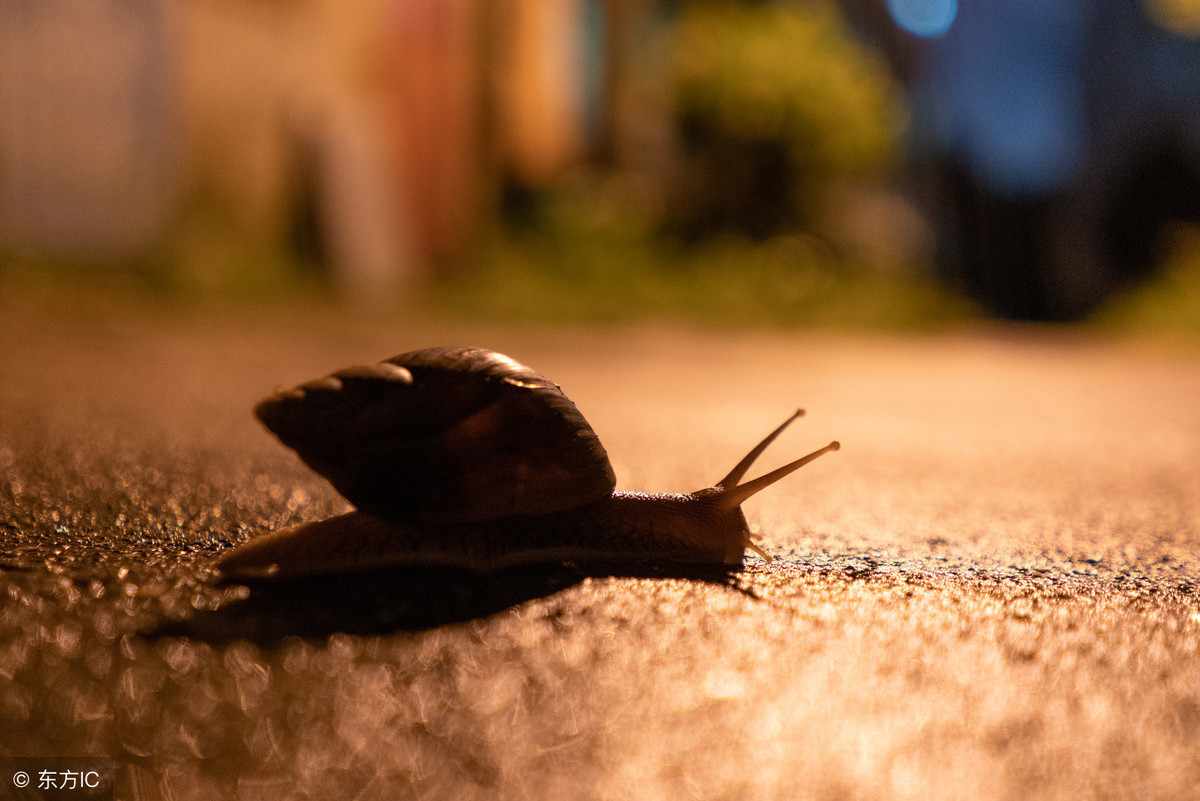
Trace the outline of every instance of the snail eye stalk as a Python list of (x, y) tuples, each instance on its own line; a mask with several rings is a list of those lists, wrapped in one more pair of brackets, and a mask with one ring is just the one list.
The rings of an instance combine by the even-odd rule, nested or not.
[(753, 463), (778, 436), (795, 420), (805, 415), (805, 410), (801, 408), (796, 410), (793, 414), (750, 451), (724, 478), (717, 482), (715, 486), (725, 488), (730, 488), (738, 483)]
[[(722, 490), (722, 505), (728, 508), (735, 508), (750, 497), (826, 453), (839, 450), (841, 444), (835, 440), (822, 448), (755, 479), (739, 484), (747, 471), (761, 454), (791, 423), (805, 414), (804, 409), (797, 409), (794, 413), (757, 445), (722, 479), (715, 486)], [(757, 548), (752, 543), (749, 547), (758, 552)]]
[(840, 449), (840, 442), (834, 441), (826, 446), (777, 469), (757, 478), (724, 490), (723, 494), (724, 504), (729, 508), (740, 506), (746, 499), (823, 455)]

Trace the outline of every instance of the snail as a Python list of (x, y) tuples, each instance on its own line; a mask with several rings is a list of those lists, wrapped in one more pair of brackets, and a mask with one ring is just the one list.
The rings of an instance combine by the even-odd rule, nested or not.
[(741, 564), (747, 547), (770, 562), (771, 557), (753, 543), (740, 505), (752, 495), (840, 445), (837, 441), (753, 480), (741, 481), (753, 462), (803, 410), (796, 411), (713, 486), (686, 494), (645, 494), (615, 490), (615, 477), (603, 446), (582, 415), (554, 382), (504, 355), (479, 348), (435, 348), (403, 354), (371, 366), (352, 367), (274, 394), (254, 408), (259, 420), (354, 505), (357, 511), (264, 534), (228, 551), (215, 565), (227, 581), (301, 577), (398, 567), (443, 566), (483, 572), (536, 563), (576, 561)]

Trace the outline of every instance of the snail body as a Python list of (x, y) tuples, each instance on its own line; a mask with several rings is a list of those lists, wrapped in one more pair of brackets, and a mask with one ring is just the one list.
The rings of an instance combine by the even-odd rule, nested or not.
[(540, 562), (577, 561), (740, 564), (747, 547), (770, 560), (752, 541), (740, 504), (753, 494), (840, 445), (835, 442), (751, 481), (741, 481), (753, 461), (802, 411), (794, 413), (713, 486), (686, 494), (646, 494), (615, 490), (615, 478), (604, 449), (583, 416), (552, 381), (501, 354), (474, 348), (436, 348), (403, 354), (373, 366), (350, 368), (275, 394), (255, 407), (260, 420), (355, 505), (357, 511), (264, 534), (225, 553), (216, 565), (227, 580), (298, 577), (410, 566), (444, 566), (484, 572)]

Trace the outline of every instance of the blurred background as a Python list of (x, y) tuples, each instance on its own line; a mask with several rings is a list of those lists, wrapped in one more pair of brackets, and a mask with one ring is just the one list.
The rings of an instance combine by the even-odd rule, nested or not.
[(279, 299), (301, 294), (493, 318), (551, 321), (657, 319), (788, 325), (919, 326), (988, 317), (1200, 332), (1200, 0), (798, 0), (787, 2), (683, 0), (0, 0), (0, 290), (39, 280), (69, 285), (114, 280), (170, 294)]

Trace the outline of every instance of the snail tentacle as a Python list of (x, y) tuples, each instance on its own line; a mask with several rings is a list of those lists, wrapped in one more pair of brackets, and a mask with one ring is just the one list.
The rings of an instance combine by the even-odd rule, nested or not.
[(744, 476), (753, 463), (778, 436), (795, 420), (805, 415), (805, 409), (799, 408), (788, 418), (749, 452), (727, 475), (714, 485), (720, 487), (731, 487), (736, 485)]
[(758, 492), (825, 454), (839, 450), (841, 444), (837, 441), (833, 441), (824, 447), (764, 475), (733, 487), (723, 488), (722, 497), (724, 504), (732, 509), (741, 505), (744, 501)]

